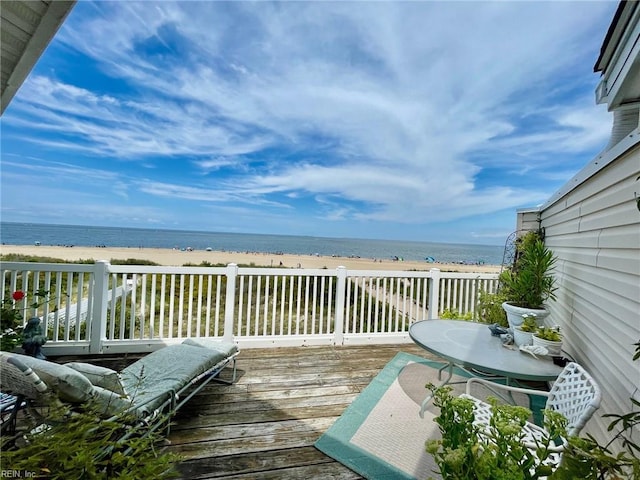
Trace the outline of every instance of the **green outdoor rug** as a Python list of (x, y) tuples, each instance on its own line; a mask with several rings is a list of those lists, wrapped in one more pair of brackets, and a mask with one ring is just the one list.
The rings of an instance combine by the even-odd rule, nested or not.
[[(401, 352), (394, 357), (363, 391), (326, 433), (315, 443), (316, 448), (369, 480), (416, 479), (440, 478), (432, 456), (425, 451), (426, 440), (441, 438), (439, 430), (433, 419), (439, 412), (431, 403), (422, 419), (419, 415), (420, 405), (429, 392), (425, 387), (425, 383), (439, 384), (438, 371), (444, 364)], [(452, 382), (463, 382), (470, 375), (456, 368)], [(453, 385), (455, 394), (464, 393), (464, 383)], [(528, 406), (528, 397), (516, 398), (517, 403)]]

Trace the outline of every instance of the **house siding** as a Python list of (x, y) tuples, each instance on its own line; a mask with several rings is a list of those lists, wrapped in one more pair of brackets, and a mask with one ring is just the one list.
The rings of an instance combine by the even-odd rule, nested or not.
[(539, 226), (539, 209), (538, 208), (534, 209), (521, 209), (517, 211), (517, 225), (516, 230), (519, 232), (535, 230), (538, 230)]
[(605, 166), (553, 203), (543, 206), (540, 212), (541, 226), (545, 232), (545, 242), (558, 258), (555, 270), (558, 288), (556, 301), (549, 304), (551, 312), (548, 322), (560, 325), (566, 332), (564, 349), (592, 374), (602, 389), (603, 397), (601, 407), (585, 430), (604, 442), (611, 436), (605, 432), (610, 420), (601, 418), (604, 413), (623, 413), (631, 410), (630, 396), (637, 396), (640, 385), (640, 364), (632, 361), (635, 348), (633, 344), (640, 340), (640, 213), (637, 208), (634, 193), (640, 194), (640, 143), (637, 129), (634, 141), (629, 142), (630, 148), (610, 160)]

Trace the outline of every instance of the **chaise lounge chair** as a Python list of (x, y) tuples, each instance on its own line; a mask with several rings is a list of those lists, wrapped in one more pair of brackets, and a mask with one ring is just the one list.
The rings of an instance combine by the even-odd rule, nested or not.
[[(150, 425), (162, 417), (170, 416), (212, 380), (223, 381), (216, 377), (228, 364), (232, 369), (232, 379), (224, 383), (233, 383), (236, 378), (236, 357), (239, 353), (236, 344), (207, 339), (187, 339), (181, 344), (168, 346), (153, 352), (130, 365), (118, 373), (110, 369), (80, 362), (60, 364), (23, 355), (0, 351), (0, 390), (18, 396), (17, 405), (26, 404), (27, 408), (55, 401), (67, 405), (72, 409), (92, 403), (100, 415), (106, 418), (126, 413)], [(16, 407), (12, 413), (12, 418), (2, 425), (3, 433), (15, 428)], [(163, 420), (159, 420), (152, 429), (156, 429)]]

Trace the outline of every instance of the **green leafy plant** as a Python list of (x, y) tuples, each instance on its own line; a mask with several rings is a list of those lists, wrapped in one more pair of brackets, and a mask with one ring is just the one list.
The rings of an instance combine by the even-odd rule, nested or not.
[(501, 273), (499, 279), (501, 286), (501, 290), (506, 296), (508, 302), (520, 307), (537, 309), (542, 308), (548, 299), (555, 300), (555, 278), (550, 272), (557, 260), (552, 251), (545, 246), (543, 240), (534, 232), (529, 232), (523, 238), (517, 248), (516, 259), (511, 269), (506, 270)]
[[(588, 434), (584, 437), (570, 437), (561, 464), (554, 474), (551, 480), (572, 480), (578, 478), (588, 480), (605, 480), (640, 479), (640, 443), (634, 434), (640, 426), (640, 401), (630, 397), (632, 411), (622, 414), (606, 414), (602, 417), (613, 419), (606, 430), (614, 434), (603, 444), (599, 443), (593, 436)], [(633, 361), (640, 359), (640, 341), (634, 344), (636, 348)]]
[(3, 299), (0, 308), (0, 350), (5, 351), (13, 351), (17, 346), (21, 345), (23, 340), (24, 320), (22, 312), (31, 309), (36, 309), (45, 303), (49, 301), (49, 291), (41, 289), (33, 293), (33, 301), (27, 304), (27, 296), (23, 291), (19, 290), (14, 291), (10, 296), (8, 295)]
[(535, 454), (522, 444), (524, 425), (531, 414), (530, 410), (524, 407), (511, 405), (498, 405), (497, 400), (492, 398), (488, 399), (492, 409), (492, 416), (488, 430), (481, 429), (475, 422), (473, 403), (470, 399), (451, 396), (452, 387), (447, 386), (438, 388), (429, 383), (426, 387), (432, 391), (434, 405), (440, 408), (440, 414), (435, 418), (442, 435), (442, 439), (427, 441), (426, 450), (433, 455), (443, 480), (526, 480), (542, 478), (551, 474), (551, 467), (543, 463), (551, 455), (555, 437), (566, 436), (566, 419), (556, 412), (545, 410), (545, 427), (549, 433), (538, 440)]
[(542, 327), (537, 327), (533, 335), (548, 341), (553, 341), (557, 342), (562, 340), (562, 336), (558, 327), (552, 327), (540, 326)]
[(71, 413), (62, 406), (52, 408), (47, 417), (47, 425), (33, 430), (24, 436), (23, 445), (7, 448), (7, 439), (3, 438), (3, 468), (17, 471), (30, 472), (34, 478), (63, 479), (96, 479), (173, 478), (178, 475), (173, 464), (180, 459), (176, 455), (159, 451), (158, 444), (161, 439), (157, 433), (152, 432), (145, 436), (139, 435), (144, 430), (131, 432), (131, 420), (122, 415), (109, 420), (101, 419), (92, 407), (82, 412)]
[(525, 319), (519, 328), (523, 331), (533, 333), (539, 328), (537, 323), (535, 314), (525, 314), (521, 316)]
[(15, 291), (10, 298), (8, 296), (2, 300), (0, 311), (0, 350), (7, 351), (12, 351), (21, 342), (21, 338), (20, 334), (23, 327), (23, 317), (19, 310), (15, 306), (15, 302), (20, 302), (24, 297), (24, 293), (20, 291)]
[[(510, 480), (533, 479), (546, 476), (550, 480), (607, 480), (640, 479), (640, 446), (634, 433), (640, 425), (640, 401), (631, 397), (632, 411), (622, 414), (607, 414), (602, 417), (613, 419), (606, 430), (614, 434), (602, 445), (591, 435), (568, 437), (560, 464), (555, 471), (543, 465), (533, 468), (535, 460), (521, 442), (521, 426), (530, 413), (527, 408), (508, 405), (499, 406), (492, 399), (493, 420), (488, 434), (483, 434), (474, 423), (473, 401), (451, 395), (451, 387), (436, 388), (431, 383), (426, 387), (432, 391), (434, 405), (440, 408), (440, 415), (435, 419), (442, 434), (442, 439), (429, 441), (426, 446), (427, 452), (432, 454), (444, 480), (482, 479)], [(536, 455), (543, 463), (549, 454), (548, 448), (555, 437), (566, 437), (566, 419), (556, 411), (544, 410), (545, 426), (549, 436), (539, 441)], [(635, 344), (634, 362), (640, 358), (640, 341)]]
[(506, 314), (502, 306), (503, 302), (507, 301), (507, 298), (504, 292), (499, 292), (491, 293), (484, 290), (479, 290), (475, 311), (477, 320), (483, 323), (492, 324), (496, 323), (506, 328), (508, 325)]
[(440, 315), (440, 319), (459, 319), (469, 321), (473, 319), (471, 311), (464, 314), (460, 314), (458, 310), (445, 309)]

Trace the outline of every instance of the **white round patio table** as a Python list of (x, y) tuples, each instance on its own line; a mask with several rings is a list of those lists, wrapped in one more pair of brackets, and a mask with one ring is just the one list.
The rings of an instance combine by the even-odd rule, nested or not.
[[(554, 363), (551, 358), (546, 356), (536, 358), (526, 353), (504, 347), (500, 338), (492, 335), (487, 325), (463, 320), (425, 320), (414, 323), (409, 330), (409, 335), (417, 345), (447, 361), (448, 375), (441, 385), (449, 383), (453, 374), (453, 366), (461, 368), (473, 375), (478, 375), (478, 372), (505, 378), (508, 384), (511, 380), (554, 381), (563, 369)], [(424, 401), (420, 412), (422, 416), (431, 397), (429, 395)]]

